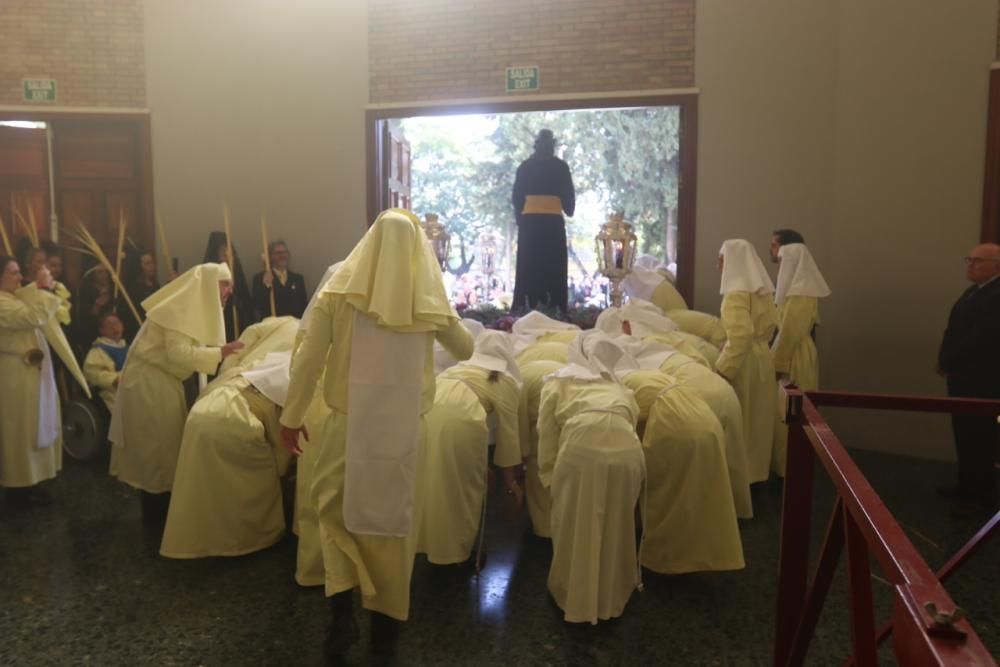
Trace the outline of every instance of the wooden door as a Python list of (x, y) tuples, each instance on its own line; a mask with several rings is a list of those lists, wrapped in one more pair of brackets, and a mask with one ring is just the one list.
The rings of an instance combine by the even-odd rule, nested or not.
[[(113, 262), (118, 239), (119, 219), (124, 218), (126, 225), (126, 243), (136, 248), (153, 248), (152, 226), (148, 211), (151, 194), (146, 186), (144, 152), (149, 148), (143, 144), (142, 126), (133, 121), (73, 119), (56, 121), (53, 126), (55, 175), (58, 213), (64, 227), (71, 228), (79, 222), (84, 225), (100, 244), (107, 255)], [(67, 275), (75, 280), (84, 269), (82, 255), (68, 252), (65, 258)]]
[(412, 158), (410, 145), (398, 124), (390, 121), (383, 124), (386, 134), (383, 145), (388, 154), (384, 163), (386, 171), (385, 175), (387, 207), (410, 209), (412, 205), (411, 188), (411, 168)]
[(5, 228), (15, 247), (21, 238), (26, 236), (24, 225), (19, 223), (19, 219), (30, 225), (33, 218), (40, 240), (50, 239), (49, 211), (48, 158), (46, 129), (0, 126), (0, 216), (5, 224)]

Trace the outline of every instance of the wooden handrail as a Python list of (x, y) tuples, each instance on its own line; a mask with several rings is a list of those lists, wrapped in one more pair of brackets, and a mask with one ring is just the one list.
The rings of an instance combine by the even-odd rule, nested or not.
[[(952, 611), (956, 606), (934, 572), (930, 569), (817, 409), (817, 404), (845, 407), (988, 415), (1000, 414), (1000, 402), (975, 399), (951, 399), (834, 392), (803, 392), (787, 386), (789, 432), (787, 473), (783, 503), (774, 665), (801, 665), (843, 543), (848, 548), (851, 595), (851, 615), (856, 665), (874, 664), (876, 639), (866, 561), (870, 551), (896, 589), (893, 648), (901, 664), (956, 665), (996, 665), (993, 659), (966, 619), (947, 625), (938, 625), (924, 605), (931, 601), (939, 610)], [(818, 459), (833, 483), (838, 496), (817, 573), (811, 585), (806, 580), (814, 460)]]
[(805, 393), (814, 406), (844, 407), (866, 409), (957, 414), (989, 416), (1000, 416), (1000, 400), (969, 398), (909, 396), (871, 393), (817, 391), (809, 391)]

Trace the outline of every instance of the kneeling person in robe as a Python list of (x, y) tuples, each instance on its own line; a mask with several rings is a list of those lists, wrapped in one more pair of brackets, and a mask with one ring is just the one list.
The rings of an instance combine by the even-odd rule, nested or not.
[(555, 373), (543, 388), (538, 423), (539, 436), (538, 451), (539, 474), (542, 484), (551, 488), (551, 525), (553, 556), (548, 578), (548, 589), (567, 621), (592, 623), (620, 616), (631, 595), (640, 583), (635, 530), (635, 512), (645, 475), (643, 453), (634, 429), (639, 411), (631, 392), (619, 383), (613, 368), (624, 352), (600, 331), (587, 331), (570, 346), (569, 365)]
[(172, 558), (193, 558), (213, 556), (239, 556), (266, 548), (281, 540), (286, 534), (282, 497), (281, 478), (287, 471), (291, 456), (280, 444), (279, 414), (287, 393), (290, 352), (271, 353), (254, 367), (214, 387), (195, 403), (186, 421), (160, 554)]
[(417, 552), (426, 554), (431, 563), (444, 565), (467, 561), (476, 549), (476, 536), (480, 529), (486, 502), (489, 434), (488, 417), (493, 415), (497, 425), (494, 464), (502, 469), (505, 492), (522, 501), (524, 495), (514, 475), (522, 460), (519, 438), (519, 388), (520, 374), (512, 352), (512, 342), (507, 335), (498, 331), (487, 331), (477, 338), (473, 357), (446, 370), (437, 377), (434, 407), (426, 414), (425, 464), (421, 470), (418, 483), (423, 487)]

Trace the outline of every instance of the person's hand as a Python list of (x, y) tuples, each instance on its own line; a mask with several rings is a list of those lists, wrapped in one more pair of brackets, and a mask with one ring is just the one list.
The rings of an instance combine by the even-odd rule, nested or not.
[(233, 341), (222, 346), (221, 348), (222, 358), (224, 359), (232, 355), (241, 350), (245, 347), (244, 343), (240, 341)]
[(303, 453), (299, 443), (299, 433), (307, 442), (309, 439), (309, 433), (304, 425), (295, 429), (284, 426), (281, 426), (281, 444), (288, 452), (295, 456), (299, 456)]
[(270, 271), (264, 271), (262, 277), (262, 282), (269, 290), (272, 286), (273, 282), (273, 273)]
[(38, 288), (48, 290), (52, 288), (53, 280), (50, 270), (46, 266), (42, 266), (36, 273), (35, 281)]

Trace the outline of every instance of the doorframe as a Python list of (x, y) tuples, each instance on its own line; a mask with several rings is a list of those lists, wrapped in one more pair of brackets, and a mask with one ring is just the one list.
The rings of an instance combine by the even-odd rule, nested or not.
[(680, 118), (679, 126), (680, 140), (678, 186), (677, 289), (693, 306), (697, 188), (698, 91), (694, 88), (676, 92), (567, 96), (547, 98), (521, 97), (513, 99), (464, 100), (422, 103), (374, 105), (368, 107), (365, 118), (367, 207), (368, 220), (373, 221), (379, 212), (385, 208), (378, 181), (381, 177), (384, 148), (378, 131), (380, 123), (392, 118), (543, 111), (556, 110), (560, 111), (636, 107), (679, 106)]
[[(46, 122), (65, 120), (130, 121), (137, 125), (141, 154), (139, 159), (142, 194), (138, 207), (141, 217), (139, 221), (151, 240), (155, 238), (154, 219), (155, 203), (153, 185), (153, 165), (151, 131), (151, 113), (147, 110), (130, 109), (120, 111), (105, 109), (94, 111), (65, 109), (41, 109), (37, 107), (23, 107), (0, 107), (0, 121), (27, 120)], [(59, 216), (60, 224), (65, 224), (63, 217)], [(58, 182), (53, 186), (58, 189)]]

